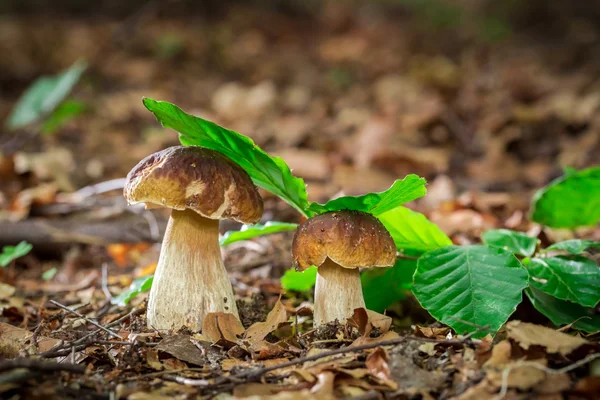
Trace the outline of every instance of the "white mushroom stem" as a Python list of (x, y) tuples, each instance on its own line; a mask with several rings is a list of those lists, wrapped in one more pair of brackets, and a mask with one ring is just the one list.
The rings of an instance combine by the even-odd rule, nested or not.
[(178, 211), (173, 209), (163, 241), (159, 260), (151, 289), (147, 312), (147, 320), (148, 326), (159, 330), (176, 329), (186, 326), (193, 330), (200, 330), (205, 316), (212, 312), (222, 312), (231, 313), (239, 319), (231, 282), (222, 261), (219, 243), (219, 221), (202, 217), (192, 210)]
[(340, 324), (345, 324), (347, 319), (352, 316), (356, 308), (365, 307), (360, 278), (360, 272), (358, 268), (344, 268), (328, 258), (325, 262), (319, 267), (316, 282), (314, 308), (314, 326), (317, 327), (337, 320)]

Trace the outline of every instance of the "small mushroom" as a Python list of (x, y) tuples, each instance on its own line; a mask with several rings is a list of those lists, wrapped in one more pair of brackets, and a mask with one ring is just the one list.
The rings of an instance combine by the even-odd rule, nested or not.
[(147, 311), (147, 326), (162, 330), (186, 326), (193, 330), (200, 330), (205, 316), (212, 312), (227, 312), (239, 317), (230, 280), (223, 264), (219, 243), (219, 219), (231, 219), (244, 223), (255, 223), (260, 220), (263, 210), (263, 202), (248, 174), (234, 162), (216, 151), (194, 146), (187, 147), (175, 146), (150, 155), (136, 165), (128, 175), (124, 190), (124, 195), (129, 204), (145, 203), (147, 207), (166, 207), (172, 210), (162, 245), (161, 251), (150, 294)]
[(396, 257), (396, 247), (390, 234), (379, 220), (368, 213), (345, 210), (325, 213), (309, 219), (300, 225), (294, 237), (292, 249), (294, 263), (297, 270), (304, 270), (313, 265), (318, 267), (318, 271), (315, 290), (314, 311), (314, 326), (317, 327), (337, 320), (343, 323), (353, 315), (354, 309), (365, 307), (361, 284), (359, 268), (386, 267), (394, 265)]

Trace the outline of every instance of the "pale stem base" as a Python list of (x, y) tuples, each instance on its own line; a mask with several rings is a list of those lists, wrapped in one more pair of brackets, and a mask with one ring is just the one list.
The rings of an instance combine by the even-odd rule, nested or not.
[(223, 312), (232, 313), (239, 319), (231, 282), (222, 261), (219, 243), (219, 221), (205, 218), (190, 210), (181, 211), (173, 210), (167, 228), (163, 241), (161, 251), (150, 294), (147, 312), (147, 322), (149, 327), (160, 330), (178, 329), (184, 326), (196, 331), (201, 329), (204, 317), (211, 312)]
[(347, 319), (353, 315), (354, 309), (358, 308), (365, 307), (360, 278), (360, 272), (358, 268), (351, 269), (342, 267), (328, 258), (318, 269), (315, 291), (314, 318), (314, 326), (317, 327), (337, 320), (340, 324), (345, 324)]

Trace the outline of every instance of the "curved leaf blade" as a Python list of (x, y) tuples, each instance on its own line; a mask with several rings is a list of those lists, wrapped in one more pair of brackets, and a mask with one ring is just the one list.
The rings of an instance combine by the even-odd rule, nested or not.
[(534, 254), (537, 244), (537, 239), (526, 235), (525, 233), (504, 229), (499, 229), (495, 230), (489, 230), (482, 235), (482, 241), (487, 245), (504, 249), (513, 253), (528, 257)]
[(554, 250), (563, 250), (575, 255), (579, 255), (585, 253), (587, 249), (592, 248), (600, 248), (600, 242), (597, 242), (590, 240), (573, 239), (556, 243), (550, 246), (543, 250), (543, 252), (546, 252)]
[(532, 258), (527, 265), (530, 275), (530, 285), (543, 292), (559, 299), (571, 301), (589, 307), (594, 307), (600, 300), (600, 269), (594, 260), (578, 256), (573, 257), (557, 256), (556, 257), (538, 258)]
[(283, 288), (287, 290), (304, 291), (308, 291), (315, 285), (316, 281), (317, 271), (317, 267), (313, 266), (301, 272), (290, 269), (285, 272), (281, 279), (281, 284)]
[(311, 203), (310, 210), (319, 213), (341, 210), (351, 210), (368, 212), (376, 216), (378, 216), (399, 206), (426, 195), (426, 180), (414, 174), (410, 174), (401, 180), (396, 180), (391, 187), (382, 192), (365, 194), (360, 196), (344, 196), (330, 201), (325, 204)]
[(525, 290), (527, 296), (535, 308), (548, 318), (554, 324), (558, 326), (571, 324), (575, 328), (590, 333), (594, 333), (600, 331), (600, 315), (592, 308), (587, 308), (575, 303), (558, 299), (532, 287), (530, 287)]
[(24, 241), (22, 241), (15, 246), (5, 246), (2, 248), (2, 252), (0, 252), (0, 267), (5, 267), (11, 263), (14, 260), (26, 255), (31, 251), (33, 247), (31, 244)]
[(11, 129), (15, 129), (23, 127), (37, 121), (51, 112), (66, 98), (80, 78), (87, 67), (87, 63), (83, 61), (78, 61), (65, 71), (53, 77), (42, 77), (38, 79), (26, 90), (17, 103), (7, 120), (7, 128)]
[(132, 299), (141, 293), (150, 290), (153, 280), (153, 275), (149, 275), (151, 276), (146, 276), (135, 279), (131, 284), (128, 289), (125, 290), (111, 300), (111, 303), (116, 305), (123, 306), (127, 305)]
[(380, 215), (378, 217), (390, 233), (398, 249), (405, 251), (414, 251), (420, 254), (439, 248), (452, 245), (452, 241), (438, 226), (431, 222), (422, 214), (411, 210), (405, 207), (401, 206), (395, 208)]
[(271, 157), (259, 147), (249, 138), (231, 130), (226, 129), (214, 123), (186, 113), (175, 105), (167, 102), (144, 98), (143, 103), (146, 108), (153, 113), (160, 123), (165, 127), (173, 129), (179, 133), (180, 142), (186, 146), (195, 145), (218, 151), (231, 159), (243, 168), (249, 175), (256, 185), (265, 189), (276, 195), (307, 217), (312, 215), (307, 197), (306, 188), (303, 180), (293, 175), (284, 160), (278, 157)]
[(364, 299), (367, 309), (378, 312), (382, 312), (392, 304), (403, 299), (412, 285), (412, 277), (416, 268), (417, 264), (416, 260), (398, 258), (394, 266), (390, 268), (374, 268), (364, 271), (361, 275), (361, 281)]
[[(522, 299), (522, 290), (528, 286), (528, 273), (514, 255), (502, 249), (479, 245), (469, 246), (450, 246), (429, 252), (419, 258), (414, 278), (413, 292), (420, 303), (435, 319), (451, 327), (458, 333), (476, 332), (475, 326), (488, 326), (492, 332), (497, 331), (514, 311)], [(475, 336), (484, 336), (487, 332), (479, 332)]]
[(238, 241), (247, 240), (256, 237), (286, 231), (292, 231), (297, 229), (298, 225), (299, 224), (274, 221), (270, 221), (265, 224), (243, 225), (239, 231), (228, 231), (220, 238), (219, 242), (222, 247)]
[(591, 226), (597, 224), (600, 220), (600, 166), (580, 171), (571, 171), (566, 175), (555, 180), (536, 193), (532, 201), (532, 220), (539, 223), (555, 228), (573, 228), (581, 226)]

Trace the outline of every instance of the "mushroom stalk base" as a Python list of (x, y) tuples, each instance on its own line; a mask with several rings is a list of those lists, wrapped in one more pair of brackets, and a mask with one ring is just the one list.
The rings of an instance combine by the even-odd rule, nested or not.
[(347, 319), (353, 315), (354, 309), (358, 308), (365, 307), (360, 278), (360, 272), (358, 268), (351, 269), (342, 267), (330, 259), (327, 259), (318, 269), (315, 292), (314, 317), (314, 326), (317, 327), (337, 320), (340, 324), (345, 324)]
[(201, 329), (204, 318), (208, 313), (215, 312), (232, 313), (239, 319), (231, 282), (222, 261), (219, 243), (219, 221), (205, 218), (190, 210), (179, 211), (173, 209), (163, 241), (159, 260), (151, 289), (147, 312), (147, 322), (149, 327), (160, 330), (178, 329), (184, 326), (196, 331)]

